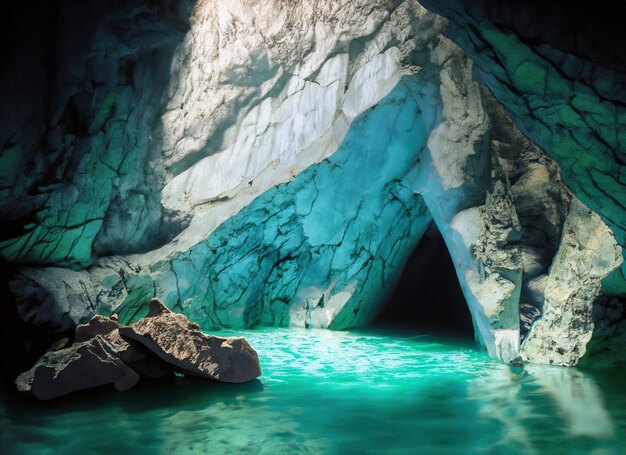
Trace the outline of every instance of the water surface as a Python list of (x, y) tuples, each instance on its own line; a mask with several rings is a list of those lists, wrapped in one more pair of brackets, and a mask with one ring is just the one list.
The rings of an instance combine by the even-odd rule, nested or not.
[(80, 393), (60, 400), (42, 403), (3, 396), (0, 402), (0, 454), (202, 454), (451, 454), (492, 453), (617, 454), (626, 452), (626, 376), (618, 371), (585, 371), (553, 367), (528, 367), (516, 370), (493, 362), (473, 345), (428, 336), (376, 331), (333, 332), (320, 330), (268, 329), (242, 332), (259, 353), (264, 373), (259, 381), (242, 385), (226, 385), (179, 377), (169, 383), (144, 384), (124, 393), (102, 390)]

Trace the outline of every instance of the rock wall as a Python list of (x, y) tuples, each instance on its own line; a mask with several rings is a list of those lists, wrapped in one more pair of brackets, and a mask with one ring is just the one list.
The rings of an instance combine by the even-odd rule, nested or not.
[(163, 108), (162, 91), (169, 77), (169, 68), (173, 53), (188, 29), (189, 2), (145, 2), (138, 0), (119, 5), (112, 1), (49, 1), (41, 10), (27, 3), (2, 5), (3, 35), (7, 36), (5, 61), (15, 63), (3, 66), (0, 82), (3, 91), (0, 165), (3, 183), (0, 210), (4, 222), (0, 247), (0, 257), (11, 262), (82, 268), (91, 264), (97, 255), (148, 250), (170, 239), (181, 226), (162, 207), (159, 200), (163, 179), (149, 163), (160, 148), (157, 140), (159, 115)]
[[(174, 241), (144, 255), (102, 258), (86, 272), (70, 272), (56, 268), (50, 273), (26, 267), (20, 274), (48, 290), (55, 287), (53, 281), (62, 280), (64, 291), (54, 293), (59, 313), (66, 314), (68, 296), (81, 295), (103, 311), (118, 311), (122, 320), (139, 317), (147, 298), (156, 292), (172, 307), (185, 312), (206, 326), (249, 327), (260, 323), (344, 327), (367, 322), (431, 219), (419, 196), (407, 189), (403, 179), (419, 162), (419, 156), (438, 119), (438, 70), (430, 63), (429, 48), (434, 47), (444, 23), (414, 3), (404, 2), (391, 11), (382, 10), (378, 23), (358, 25), (364, 14), (351, 6), (341, 10), (350, 31), (334, 30), (340, 35), (324, 38), (338, 41), (301, 70), (302, 60), (289, 61), (291, 74), (287, 81), (270, 79), (268, 90), (229, 117), (232, 123), (218, 152), (209, 149), (218, 132), (207, 133), (201, 160), (197, 150), (164, 151), (165, 156), (178, 156), (177, 164), (159, 160), (156, 166), (187, 167), (164, 185), (162, 201), (167, 210), (191, 217), (190, 225)], [(179, 68), (180, 87), (196, 80), (203, 67), (214, 67), (216, 73), (202, 81), (214, 101), (223, 90), (239, 100), (243, 87), (223, 81), (212, 85), (208, 80), (233, 70), (234, 63), (211, 65), (229, 53), (215, 55), (211, 38), (216, 29), (207, 27), (206, 4), (196, 4), (188, 38), (179, 46), (176, 59), (195, 55), (195, 65)], [(204, 125), (205, 114), (192, 111), (174, 119), (172, 111), (165, 110), (163, 124), (168, 126), (166, 136), (186, 134), (189, 121)], [(177, 98), (187, 96), (208, 96), (179, 87), (169, 104), (186, 109), (216, 109), (204, 102)], [(247, 41), (252, 53), (279, 52), (262, 40), (263, 30), (253, 30)], [(83, 305), (83, 313), (74, 315), (75, 322), (86, 319), (95, 307)], [(230, 6), (232, 13), (252, 15), (246, 4)], [(324, 28), (330, 16), (310, 16)], [(22, 294), (22, 300), (30, 301), (37, 288)], [(258, 74), (244, 74), (256, 88)], [(407, 62), (434, 67), (420, 75), (421, 68)], [(302, 18), (292, 11), (289, 24)], [(204, 49), (189, 50), (201, 43)], [(417, 24), (426, 26), (416, 34)]]
[(599, 216), (582, 205), (578, 200), (573, 200), (565, 223), (560, 249), (545, 280), (544, 299), (542, 307), (542, 316), (533, 326), (524, 345), (522, 356), (528, 360), (540, 363), (554, 363), (562, 365), (575, 365), (586, 352), (586, 347), (593, 334), (594, 326), (593, 312), (595, 303), (602, 295), (601, 280), (622, 264), (621, 248), (617, 245), (609, 229), (602, 221)]
[[(497, 2), (489, 0), (470, 2), (459, 0), (432, 1), (424, 0), (423, 5), (451, 20), (445, 33), (465, 50), (475, 64), (474, 78), (485, 84), (507, 110), (519, 129), (558, 163), (565, 184), (583, 204), (599, 214), (612, 231), (605, 240), (609, 245), (613, 234), (621, 252), (626, 242), (624, 232), (625, 223), (623, 169), (625, 144), (623, 134), (626, 123), (626, 69), (620, 44), (625, 38), (623, 26), (624, 12), (607, 4), (600, 5), (587, 3), (573, 6), (569, 2), (507, 1)], [(613, 327), (608, 331), (616, 336), (615, 327), (621, 323), (625, 310), (622, 301), (626, 290), (623, 261), (615, 261), (611, 248), (605, 248), (606, 257), (588, 260), (616, 265), (610, 274), (601, 280), (601, 295), (596, 299), (590, 293), (584, 297), (585, 303), (573, 301), (567, 304), (577, 306), (574, 311), (585, 315), (584, 319), (589, 331), (598, 326), (598, 338), (605, 341), (601, 352), (613, 350), (607, 344), (602, 328)], [(563, 317), (561, 330), (573, 339), (578, 337), (578, 330)], [(567, 280), (567, 285), (562, 289), (567, 295), (581, 288), (580, 280)], [(570, 349), (566, 348), (556, 359), (542, 359), (547, 362), (573, 363), (560, 357)], [(541, 294), (547, 282), (538, 280), (532, 287)], [(580, 247), (592, 258), (595, 254), (590, 245)], [(558, 340), (552, 340), (552, 349), (560, 349)], [(590, 273), (594, 267), (589, 264), (584, 273)], [(590, 214), (586, 222), (597, 223)], [(533, 309), (527, 315), (538, 315)], [(574, 357), (579, 358), (583, 353), (578, 352)]]
[[(9, 100), (23, 99), (12, 112), (2, 105), (0, 172), (5, 176), (0, 212), (6, 221), (0, 236), (0, 256), (11, 264), (8, 287), (20, 318), (34, 326), (62, 332), (96, 313), (118, 313), (123, 323), (143, 317), (152, 296), (207, 328), (270, 325), (342, 328), (365, 325), (373, 316), (432, 219), (436, 222), (448, 246), (476, 328), (476, 337), (494, 357), (508, 362), (520, 357), (535, 362), (574, 364), (588, 352), (607, 352), (623, 322), (621, 262), (623, 239), (618, 189), (621, 109), (617, 72), (601, 71), (601, 78), (565, 51), (527, 42), (449, 1), (427, 6), (450, 17), (450, 21), (427, 11), (416, 1), (267, 2), (202, 0), (137, 2), (52, 2), (33, 19), (37, 32), (18, 26), (29, 10), (19, 6), (2, 6), (14, 49), (34, 49), (6, 56), (18, 63), (1, 74), (0, 84)], [(18, 78), (20, 71), (45, 66), (49, 74)]]

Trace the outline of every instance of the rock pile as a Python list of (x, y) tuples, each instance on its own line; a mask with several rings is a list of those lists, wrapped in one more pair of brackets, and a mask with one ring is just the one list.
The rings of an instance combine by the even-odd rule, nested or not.
[(223, 382), (240, 383), (252, 380), (262, 374), (257, 353), (244, 338), (224, 338), (202, 334), (198, 325), (188, 320), (184, 315), (173, 313), (158, 299), (150, 301), (150, 311), (146, 317), (129, 326), (121, 326), (116, 319), (96, 315), (86, 324), (77, 326), (73, 344), (58, 350), (50, 350), (28, 371), (21, 374), (16, 380), (18, 390), (31, 393), (40, 400), (47, 400), (68, 394), (72, 392), (111, 384), (119, 391), (125, 391), (135, 386), (141, 377), (158, 378), (172, 375), (177, 372)]

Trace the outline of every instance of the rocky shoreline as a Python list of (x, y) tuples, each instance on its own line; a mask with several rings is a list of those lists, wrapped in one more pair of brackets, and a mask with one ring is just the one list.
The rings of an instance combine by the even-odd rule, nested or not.
[(37, 361), (31, 369), (19, 375), (15, 382), (19, 391), (28, 392), (40, 400), (47, 400), (66, 395), (75, 391), (110, 385), (119, 391), (129, 390), (137, 384), (141, 378), (161, 378), (181, 373), (221, 382), (240, 383), (253, 380), (262, 374), (257, 353), (244, 338), (226, 338), (202, 334), (198, 325), (188, 320), (186, 316), (172, 312), (158, 299), (151, 299), (148, 316), (128, 326), (120, 325), (116, 317), (94, 316), (88, 323), (77, 326), (73, 344), (65, 339), (65, 345), (57, 343)]

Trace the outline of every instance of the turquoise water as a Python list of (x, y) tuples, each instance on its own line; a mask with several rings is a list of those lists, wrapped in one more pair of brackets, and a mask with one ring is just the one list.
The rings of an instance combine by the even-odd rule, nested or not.
[(494, 363), (472, 345), (433, 337), (374, 331), (337, 332), (317, 330), (270, 329), (243, 333), (260, 354), (264, 373), (260, 381), (242, 385), (224, 385), (179, 377), (167, 384), (145, 384), (123, 394), (105, 390), (78, 394), (60, 401), (41, 403), (3, 396), (0, 405), (0, 454), (179, 454), (196, 453), (219, 454), (451, 454), (492, 453), (617, 454), (626, 452), (626, 376), (616, 372), (591, 372), (553, 367), (514, 369)]

